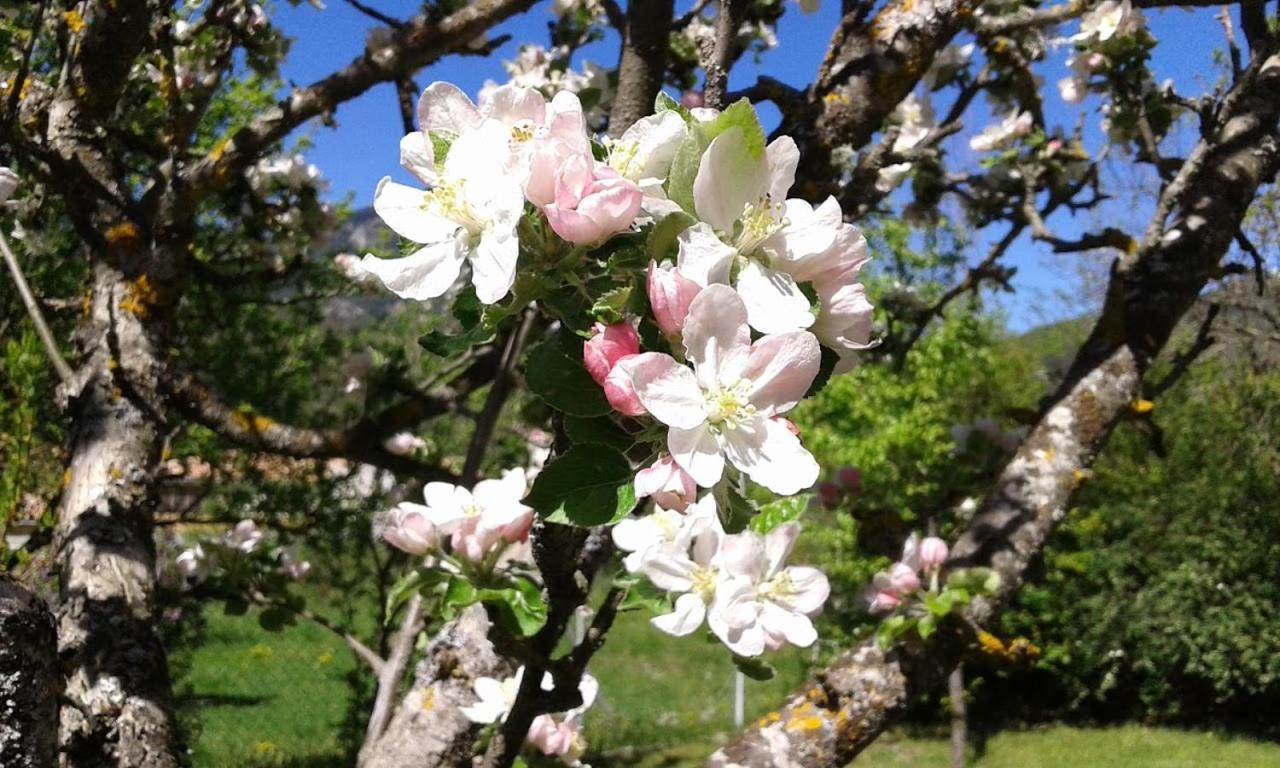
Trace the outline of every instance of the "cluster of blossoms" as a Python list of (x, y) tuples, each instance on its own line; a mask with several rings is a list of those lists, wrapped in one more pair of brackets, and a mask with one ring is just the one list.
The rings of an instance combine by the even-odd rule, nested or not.
[(629, 572), (643, 575), (656, 586), (675, 597), (673, 611), (650, 620), (657, 629), (679, 637), (696, 632), (704, 623), (735, 655), (749, 657), (790, 644), (807, 648), (818, 638), (810, 617), (818, 613), (830, 593), (826, 576), (810, 566), (783, 566), (799, 533), (798, 523), (781, 523), (764, 535), (751, 531), (728, 535), (721, 526), (713, 497), (708, 494), (682, 512), (657, 506), (649, 516), (621, 521), (612, 531), (616, 546), (627, 553), (623, 564)]
[[(598, 682), (592, 675), (584, 674), (578, 687), (582, 702), (579, 706), (562, 713), (540, 714), (532, 720), (525, 743), (545, 756), (558, 758), (569, 766), (581, 766), (580, 758), (587, 748), (582, 734), (584, 714), (593, 705), (598, 693)], [(472, 686), (477, 697), (477, 702), (460, 710), (474, 723), (491, 724), (504, 722), (513, 705), (526, 669), (522, 665), (513, 676), (500, 680), (490, 677), (478, 677)], [(555, 685), (550, 674), (545, 674), (540, 686), (546, 691), (552, 691)]]
[(885, 571), (876, 573), (866, 595), (869, 608), (872, 612), (890, 612), (896, 609), (907, 599), (921, 589), (923, 583), (930, 592), (938, 592), (940, 571), (949, 554), (948, 546), (942, 539), (930, 536), (922, 540), (913, 533), (905, 543), (901, 559)]
[(279, 545), (270, 540), (253, 520), (246, 519), (239, 522), (221, 537), (195, 543), (179, 553), (172, 563), (180, 580), (179, 586), (186, 586), (229, 574), (243, 574), (245, 565), (252, 566), (263, 574), (277, 575), (292, 581), (301, 581), (309, 575), (312, 565), (299, 557), (296, 549)]
[(480, 568), (489, 571), (498, 565), (528, 558), (525, 547), (535, 512), (520, 502), (526, 491), (526, 476), (522, 469), (509, 469), (500, 478), (480, 481), (471, 489), (441, 482), (429, 482), (424, 489), (424, 504), (402, 502), (388, 512), (381, 524), (381, 536), (391, 545), (411, 555), (434, 557), (456, 570)]
[(1008, 148), (1018, 139), (1029, 135), (1034, 127), (1034, 118), (1030, 112), (1012, 111), (1003, 118), (1001, 122), (989, 125), (981, 132), (970, 139), (969, 146), (974, 152), (987, 152), (995, 150)]
[[(891, 149), (896, 156), (918, 148), (936, 126), (936, 121), (931, 104), (927, 96), (919, 97), (910, 93), (895, 110), (894, 119), (898, 126), (898, 133), (894, 140)], [(913, 164), (910, 160), (887, 165), (879, 171), (876, 186), (879, 191), (888, 192), (897, 187), (910, 174)]]
[(1090, 80), (1093, 75), (1108, 71), (1113, 64), (1111, 55), (1124, 54), (1124, 50), (1115, 50), (1112, 40), (1122, 43), (1122, 38), (1132, 38), (1145, 28), (1145, 19), (1140, 10), (1132, 6), (1130, 0), (1105, 0), (1081, 18), (1080, 30), (1067, 40), (1075, 46), (1067, 62), (1071, 75), (1060, 80), (1058, 86), (1061, 97), (1068, 103), (1080, 103), (1088, 92)]
[[(562, 91), (573, 93), (591, 104), (586, 109), (586, 117), (589, 124), (594, 124), (607, 112), (606, 108), (611, 100), (611, 88), (607, 70), (589, 61), (582, 61), (580, 72), (568, 66), (569, 50), (564, 45), (549, 49), (537, 44), (523, 44), (519, 49), (515, 59), (503, 61), (503, 66), (509, 76), (509, 85), (537, 90), (548, 98)], [(483, 102), (488, 94), (503, 86), (488, 80), (478, 95)]]

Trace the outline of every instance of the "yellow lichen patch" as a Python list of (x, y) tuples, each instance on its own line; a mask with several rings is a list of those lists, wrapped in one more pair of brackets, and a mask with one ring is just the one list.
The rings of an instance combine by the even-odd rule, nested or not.
[(136, 225), (128, 221), (124, 221), (111, 226), (105, 233), (105, 238), (108, 244), (113, 247), (128, 250), (132, 250), (137, 247), (141, 239), (140, 233)]
[(1005, 644), (996, 636), (984, 630), (979, 630), (977, 637), (979, 644), (983, 651), (989, 654), (1003, 656), (1006, 652)]
[(86, 318), (91, 314), (92, 308), (93, 290), (89, 289), (82, 298), (81, 306), (82, 314)]
[(1128, 255), (1133, 256), (1138, 252), (1139, 246), (1138, 241), (1129, 237), (1124, 249)]
[(1151, 412), (1155, 407), (1155, 403), (1149, 400), (1143, 399), (1137, 399), (1131, 403), (1131, 409), (1138, 414), (1146, 414)]
[(117, 359), (113, 356), (109, 356), (107, 363), (108, 371), (116, 371), (119, 367), (119, 363)]
[(123, 474), (120, 469), (113, 467), (109, 470), (109, 475), (110, 479), (114, 480), (118, 480), (122, 478)]
[(230, 414), (230, 419), (237, 428), (244, 430), (248, 430), (252, 428), (252, 422), (248, 416), (238, 411), (235, 411)]
[(158, 293), (150, 281), (148, 276), (144, 273), (136, 279), (127, 283), (127, 293), (120, 303), (121, 310), (139, 317), (146, 317), (151, 306), (155, 304), (158, 298)]
[(833, 91), (824, 95), (823, 99), (827, 104), (838, 102), (844, 104), (849, 103), (849, 99), (848, 95), (840, 91)]
[(429, 711), (434, 708), (435, 700), (435, 686), (431, 684), (424, 693), (421, 707), (423, 711)]
[(224, 139), (216, 145), (214, 147), (209, 154), (208, 159), (213, 162), (217, 162), (222, 156), (230, 145), (230, 139)]
[(85, 22), (78, 10), (72, 9), (63, 13), (62, 17), (73, 34), (78, 34), (85, 28)]
[(123, 396), (122, 390), (118, 387), (112, 389), (111, 395), (113, 400), (120, 400)]
[(64, 469), (62, 480), (62, 488), (64, 489), (68, 487), (71, 481), (72, 475), (70, 468)]
[(825, 721), (820, 715), (810, 715), (802, 717), (794, 717), (785, 725), (785, 730), (789, 732), (818, 730), (823, 727)]
[(274, 421), (267, 417), (259, 415), (253, 415), (251, 422), (252, 429), (257, 432), (263, 432), (274, 426)]

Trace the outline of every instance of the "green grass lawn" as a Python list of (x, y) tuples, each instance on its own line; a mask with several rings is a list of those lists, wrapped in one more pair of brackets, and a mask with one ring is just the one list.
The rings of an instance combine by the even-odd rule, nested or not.
[[(207, 632), (178, 683), (186, 718), (199, 724), (192, 734), (193, 764), (199, 768), (255, 768), (274, 766), (325, 768), (349, 765), (341, 735), (351, 727), (352, 694), (347, 681), (357, 664), (341, 642), (322, 629), (303, 623), (275, 634), (262, 631), (253, 615), (226, 617), (217, 605), (206, 608)], [(732, 731), (733, 667), (725, 650), (698, 637), (670, 638), (649, 627), (643, 614), (624, 614), (590, 668), (601, 681), (602, 695), (587, 721), (588, 759), (595, 767), (628, 766), (639, 768), (695, 766)], [(1269, 768), (1280, 765), (1280, 746), (1202, 733), (1132, 727), (1093, 730), (1058, 727), (995, 734), (972, 765), (978, 768), (1195, 768), (1206, 766)], [(856, 764), (884, 768), (947, 766), (946, 739), (892, 732), (878, 741)], [(795, 651), (772, 656), (778, 675), (768, 682), (747, 681), (746, 718), (757, 717), (778, 704), (787, 690), (803, 679), (808, 653)]]

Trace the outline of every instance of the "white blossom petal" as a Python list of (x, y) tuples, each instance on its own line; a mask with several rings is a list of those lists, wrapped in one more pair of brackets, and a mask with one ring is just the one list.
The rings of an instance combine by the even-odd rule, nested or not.
[(706, 606), (702, 599), (696, 595), (686, 593), (678, 598), (672, 612), (664, 615), (653, 617), (650, 622), (661, 631), (674, 636), (686, 636), (696, 631), (702, 624), (706, 616)]
[(699, 486), (707, 488), (714, 486), (722, 477), (724, 465), (724, 458), (719, 440), (709, 426), (704, 423), (692, 429), (670, 428), (668, 435), (668, 449), (677, 463), (692, 477)]
[(424, 246), (406, 257), (382, 259), (367, 254), (356, 266), (359, 270), (377, 277), (386, 288), (402, 298), (422, 301), (438, 297), (447, 292), (457, 279), (465, 256), (465, 233), (460, 230), (447, 240)]
[(765, 267), (754, 259), (747, 262), (738, 275), (736, 286), (739, 294), (746, 307), (750, 325), (762, 333), (778, 333), (808, 328), (814, 321), (809, 300), (800, 289), (795, 280), (789, 274)]
[(640, 403), (658, 420), (674, 428), (691, 429), (703, 424), (706, 420), (704, 398), (693, 371), (677, 362), (669, 355), (649, 352), (629, 358), (627, 371)]
[(740, 424), (736, 429), (725, 430), (723, 436), (725, 456), (736, 467), (744, 472), (755, 482), (780, 495), (791, 495), (811, 486), (816, 482), (819, 472), (816, 460), (801, 444), (798, 438), (781, 423), (761, 415)]

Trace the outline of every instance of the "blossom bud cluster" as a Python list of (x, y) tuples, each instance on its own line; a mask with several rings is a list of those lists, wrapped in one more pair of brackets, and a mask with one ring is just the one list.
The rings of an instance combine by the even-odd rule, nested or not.
[(250, 518), (240, 521), (221, 537), (197, 542), (183, 549), (172, 561), (183, 586), (202, 582), (235, 572), (240, 573), (245, 570), (239, 565), (247, 563), (255, 566), (255, 574), (277, 573), (292, 581), (301, 581), (308, 576), (312, 568), (310, 562), (299, 557), (295, 548), (276, 545)]
[(924, 586), (930, 591), (936, 592), (939, 587), (939, 578), (942, 567), (949, 555), (948, 545), (942, 539), (932, 536), (921, 539), (913, 533), (905, 543), (901, 559), (890, 566), (889, 570), (876, 573), (866, 595), (869, 608), (872, 612), (892, 612)]
[[(584, 673), (579, 684), (579, 691), (582, 701), (580, 705), (565, 712), (540, 714), (531, 722), (525, 743), (543, 755), (557, 758), (571, 766), (578, 766), (587, 746), (583, 737), (583, 718), (597, 698), (599, 686), (594, 676)], [(521, 666), (513, 676), (501, 680), (483, 676), (476, 679), (472, 686), (478, 701), (461, 709), (462, 713), (474, 723), (491, 724), (505, 721), (513, 706), (525, 673), (525, 667)], [(552, 691), (555, 685), (550, 673), (545, 673), (540, 686), (545, 691)]]

